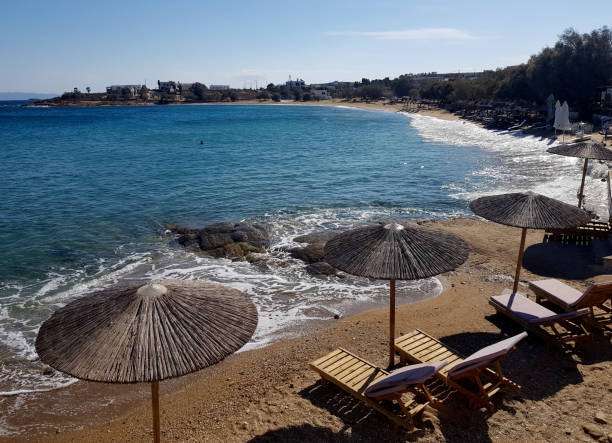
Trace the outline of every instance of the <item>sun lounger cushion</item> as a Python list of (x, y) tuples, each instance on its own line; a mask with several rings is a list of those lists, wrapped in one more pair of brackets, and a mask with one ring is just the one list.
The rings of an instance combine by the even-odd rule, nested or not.
[(578, 303), (583, 296), (583, 293), (555, 279), (548, 279), (531, 282), (528, 284), (543, 291), (560, 300), (570, 306)]
[(448, 373), (448, 377), (452, 378), (472, 369), (483, 366), (499, 357), (504, 355), (511, 351), (514, 346), (528, 335), (525, 331), (521, 333), (483, 348), (467, 357), (463, 361), (452, 368)]
[(445, 361), (438, 361), (412, 365), (392, 371), (389, 375), (369, 386), (365, 391), (365, 395), (371, 398), (376, 398), (387, 395), (391, 393), (404, 391), (408, 385), (422, 383), (433, 375), (443, 367), (449, 364)]
[(537, 324), (556, 320), (560, 320), (588, 314), (588, 308), (570, 313), (558, 314), (531, 300), (519, 293), (513, 294), (510, 292), (505, 292), (498, 296), (492, 296), (491, 300), (503, 307), (527, 323)]

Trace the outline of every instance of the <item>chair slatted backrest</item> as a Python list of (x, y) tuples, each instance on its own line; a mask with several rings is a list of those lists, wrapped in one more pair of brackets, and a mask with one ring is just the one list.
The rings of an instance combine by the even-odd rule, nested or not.
[(597, 283), (591, 285), (578, 300), (573, 306), (577, 309), (584, 308), (592, 306), (597, 306), (603, 304), (608, 299), (612, 296), (612, 281), (609, 282)]

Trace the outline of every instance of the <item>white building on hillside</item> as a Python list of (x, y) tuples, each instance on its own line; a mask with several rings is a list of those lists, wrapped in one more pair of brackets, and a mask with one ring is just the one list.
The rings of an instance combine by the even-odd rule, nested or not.
[(177, 89), (177, 85), (175, 81), (165, 81), (163, 82), (158, 80), (158, 90), (161, 92), (172, 93), (176, 93), (178, 88)]
[(139, 94), (142, 88), (142, 85), (112, 85), (107, 87), (106, 88), (106, 92), (110, 94), (111, 93), (119, 95), (129, 95), (134, 96)]
[(288, 81), (284, 85), (289, 88), (293, 88), (304, 89), (306, 85), (303, 79), (297, 78), (296, 80), (292, 80), (290, 76)]
[(332, 98), (329, 94), (329, 91), (328, 91), (324, 89), (312, 89), (311, 92), (314, 98), (317, 99), (328, 100)]
[(209, 87), (210, 90), (229, 90), (230, 88), (230, 86), (228, 85), (212, 85), (212, 83)]

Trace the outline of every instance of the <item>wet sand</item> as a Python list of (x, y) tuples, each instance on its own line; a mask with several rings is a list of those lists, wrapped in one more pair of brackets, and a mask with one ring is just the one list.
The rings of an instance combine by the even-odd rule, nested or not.
[[(497, 409), (493, 414), (468, 409), (464, 398), (456, 395), (439, 411), (427, 411), (419, 430), (396, 432), (386, 418), (362, 405), (333, 386), (320, 386), (317, 375), (307, 368), (309, 362), (340, 346), (345, 348), (378, 365), (386, 366), (387, 354), (388, 309), (377, 309), (336, 321), (331, 327), (297, 338), (280, 341), (262, 349), (235, 354), (215, 366), (183, 378), (160, 383), (163, 440), (227, 442), (312, 441), (398, 441), (592, 441), (584, 426), (606, 437), (612, 433), (612, 344), (609, 336), (599, 336), (569, 354), (547, 348), (539, 339), (528, 337), (502, 364), (507, 376), (524, 387), (522, 393), (503, 393), (494, 400)], [(521, 330), (518, 326), (496, 315), (486, 300), (511, 285), (521, 230), (474, 219), (455, 219), (432, 223), (428, 226), (453, 232), (467, 241), (471, 249), (468, 261), (457, 270), (440, 276), (445, 289), (438, 297), (398, 308), (396, 332), (405, 334), (418, 327), (466, 354)], [(62, 390), (11, 399), (14, 408), (24, 401), (30, 405), (27, 409), (8, 411), (6, 398), (0, 404), (8, 424), (29, 424), (27, 433), (7, 437), (12, 441), (150, 441), (152, 436), (148, 386), (131, 385), (119, 386), (80, 382)], [(527, 281), (580, 269), (567, 283), (582, 290), (591, 282), (612, 279), (610, 271), (595, 265), (594, 248), (542, 243), (542, 231), (529, 231), (522, 280)], [(79, 404), (97, 401), (101, 408), (95, 416), (78, 414)], [(137, 397), (125, 402), (118, 400), (127, 391), (138, 391)], [(594, 418), (597, 413), (607, 414), (606, 423), (597, 423)], [(529, 292), (523, 283), (520, 291)], [(67, 411), (63, 416), (52, 411)]]

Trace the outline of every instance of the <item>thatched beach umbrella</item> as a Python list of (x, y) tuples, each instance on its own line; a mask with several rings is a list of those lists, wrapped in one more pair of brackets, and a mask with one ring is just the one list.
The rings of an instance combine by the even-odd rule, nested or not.
[(324, 249), (326, 261), (334, 267), (350, 274), (376, 279), (390, 280), (390, 349), (389, 366), (394, 366), (395, 312), (395, 280), (414, 280), (430, 277), (457, 268), (467, 259), (469, 250), (467, 244), (457, 236), (446, 232), (423, 227), (409, 222), (404, 224), (390, 223), (385, 225), (369, 226), (353, 229), (338, 235), (327, 242)]
[(155, 442), (159, 441), (159, 381), (188, 374), (214, 364), (240, 348), (250, 339), (257, 325), (257, 310), (249, 298), (238, 290), (210, 282), (175, 280), (165, 280), (121, 286), (100, 291), (78, 299), (55, 312), (40, 328), (36, 342), (36, 350), (42, 362), (60, 371), (84, 380), (112, 383), (151, 382), (154, 434)]
[(580, 158), (584, 158), (584, 163), (580, 190), (578, 194), (578, 207), (581, 207), (584, 195), (583, 194), (585, 179), (589, 159), (595, 159), (599, 160), (612, 161), (612, 150), (606, 148), (603, 143), (583, 142), (585, 143), (567, 144), (556, 145), (546, 150), (547, 152), (560, 155)]
[(471, 202), (469, 207), (475, 214), (492, 221), (509, 226), (522, 228), (517, 264), (512, 293), (517, 292), (527, 229), (566, 229), (580, 226), (588, 222), (591, 218), (589, 214), (583, 210), (557, 200), (538, 194), (528, 192), (526, 193), (513, 193), (481, 197)]

